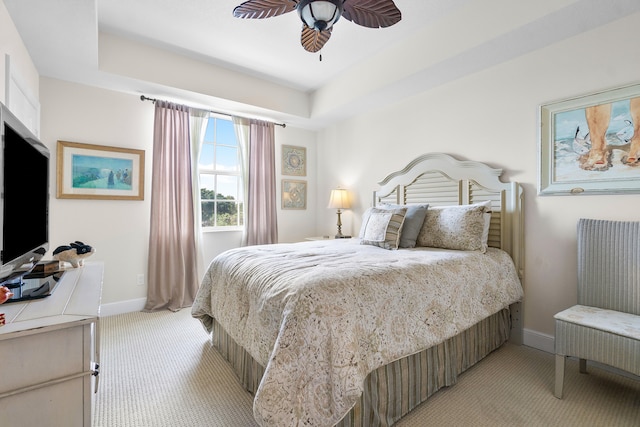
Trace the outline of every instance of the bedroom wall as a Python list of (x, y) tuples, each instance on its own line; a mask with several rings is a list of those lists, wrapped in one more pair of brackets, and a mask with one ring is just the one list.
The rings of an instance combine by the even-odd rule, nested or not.
[[(146, 285), (137, 286), (137, 276), (147, 271), (154, 106), (149, 102), (141, 102), (138, 95), (116, 92), (42, 77), (40, 86), (42, 140), (52, 152), (50, 223), (52, 248), (77, 240), (90, 244), (97, 249), (91, 260), (105, 261), (104, 285), (102, 301), (104, 314), (142, 309), (146, 296)], [(55, 197), (56, 179), (55, 157), (57, 140), (123, 147), (145, 150), (146, 169), (145, 174), (145, 199), (141, 201), (116, 201), (61, 199)], [(307, 147), (308, 164), (307, 177), (295, 177), (309, 182), (307, 210), (279, 211), (280, 241), (287, 242), (302, 240), (314, 230), (316, 221), (315, 188), (316, 158), (314, 133), (300, 129), (276, 127), (276, 149), (279, 154), (281, 144)], [(241, 236), (239, 232), (211, 232), (204, 235), (205, 264), (223, 250), (239, 246)], [(277, 181), (279, 187), (282, 178), (278, 172)]]
[(12, 68), (20, 77), (20, 81), (29, 92), (33, 96), (37, 99), (39, 92), (39, 75), (27, 50), (3, 2), (0, 0), (0, 102), (6, 104), (5, 81), (6, 77), (5, 68), (5, 55), (10, 55)]
[[(357, 203), (342, 219), (347, 232), (358, 233), (361, 212), (370, 205), (375, 184), (389, 173), (402, 168), (412, 159), (426, 152), (446, 152), (458, 158), (481, 161), (504, 170), (504, 179), (520, 181), (525, 189), (525, 229), (526, 265), (524, 314), (526, 337), (531, 345), (552, 351), (554, 330), (553, 314), (576, 303), (576, 222), (581, 217), (629, 220), (638, 220), (639, 195), (573, 196), (537, 196), (538, 151), (538, 109), (540, 104), (627, 84), (639, 82), (640, 52), (637, 48), (637, 29), (640, 25), (640, 13), (626, 18), (422, 93), (391, 106), (353, 118), (319, 132), (318, 151), (319, 163), (318, 192), (325, 193), (339, 180), (353, 190)], [(319, 229), (331, 231), (335, 218), (331, 214), (319, 212)]]
[[(153, 136), (153, 104), (142, 102), (133, 96), (42, 77), (40, 90), (41, 112), (41, 139), (49, 148), (52, 154), (51, 172), (50, 225), (50, 235), (51, 249), (78, 240), (94, 246), (96, 252), (89, 260), (105, 261), (104, 282), (102, 299), (103, 305), (119, 301), (136, 301), (143, 306), (146, 295), (146, 286), (137, 286), (137, 274), (146, 274), (149, 227), (151, 169), (151, 144)], [(56, 144), (58, 140), (83, 143), (124, 147), (145, 150), (145, 199), (141, 201), (120, 201), (61, 199), (56, 198)]]

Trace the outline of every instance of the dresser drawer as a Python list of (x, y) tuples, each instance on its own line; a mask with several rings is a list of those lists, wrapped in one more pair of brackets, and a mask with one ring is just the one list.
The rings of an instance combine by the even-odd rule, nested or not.
[(2, 380), (0, 384), (0, 393), (3, 393), (88, 371), (90, 367), (88, 362), (85, 367), (85, 353), (90, 352), (91, 324), (81, 324), (76, 326), (4, 340), (0, 340), (0, 358), (3, 364)]

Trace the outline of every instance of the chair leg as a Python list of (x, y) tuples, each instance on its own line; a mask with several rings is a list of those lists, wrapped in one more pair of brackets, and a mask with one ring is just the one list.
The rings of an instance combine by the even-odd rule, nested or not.
[(586, 374), (587, 372), (587, 361), (588, 360), (580, 358), (582, 359), (579, 359), (579, 372), (583, 374)]
[(564, 355), (556, 354), (555, 363), (555, 390), (554, 394), (556, 398), (561, 399), (563, 398), (563, 387), (565, 372), (565, 364), (566, 358)]

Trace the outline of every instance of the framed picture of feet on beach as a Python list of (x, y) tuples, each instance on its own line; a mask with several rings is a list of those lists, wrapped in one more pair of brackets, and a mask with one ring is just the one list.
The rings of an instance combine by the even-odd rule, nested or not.
[(640, 193), (640, 84), (613, 89), (541, 105), (540, 110), (540, 161), (538, 194), (544, 195)]
[(57, 141), (57, 197), (75, 199), (135, 200), (144, 200), (144, 150), (105, 146), (62, 141)]

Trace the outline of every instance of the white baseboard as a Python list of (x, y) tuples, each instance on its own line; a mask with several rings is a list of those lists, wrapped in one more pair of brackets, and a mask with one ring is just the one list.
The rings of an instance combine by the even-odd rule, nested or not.
[(129, 300), (106, 304), (101, 305), (100, 310), (100, 316), (103, 317), (121, 314), (138, 311), (142, 311), (146, 303), (146, 298), (139, 298), (137, 299)]
[[(137, 299), (129, 300), (106, 304), (101, 305), (100, 314), (103, 317), (138, 311), (142, 311), (146, 303), (146, 298), (139, 298)], [(523, 334), (523, 344), (527, 346), (541, 350), (550, 353), (554, 354), (554, 337), (532, 330), (524, 329)]]
[[(137, 299), (129, 300), (106, 304), (101, 305), (100, 312), (101, 317), (104, 317), (138, 311), (142, 311), (146, 303), (146, 298), (139, 298)], [(523, 334), (523, 345), (538, 349), (550, 353), (554, 354), (554, 337), (532, 330), (524, 329)]]
[(523, 334), (523, 344), (527, 346), (541, 350), (553, 354), (555, 350), (555, 338), (552, 336), (540, 333), (540, 332), (524, 329)]
[[(555, 353), (555, 337), (532, 330), (523, 329), (523, 345), (553, 354)], [(100, 312), (100, 316), (103, 317), (138, 311), (142, 311), (146, 303), (146, 298), (138, 298), (140, 299), (129, 300), (101, 305)], [(595, 362), (588, 362), (603, 369), (635, 379), (640, 378), (629, 373)]]

